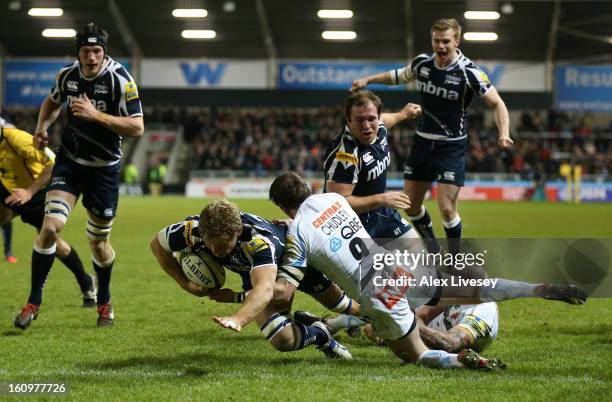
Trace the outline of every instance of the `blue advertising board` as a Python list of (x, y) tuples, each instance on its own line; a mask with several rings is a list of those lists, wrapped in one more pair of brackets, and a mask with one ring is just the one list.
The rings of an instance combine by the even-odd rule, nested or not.
[[(402, 67), (406, 64), (399, 63), (365, 63), (321, 62), (285, 62), (278, 65), (278, 76), (277, 89), (306, 89), (347, 90), (351, 87), (352, 81), (356, 79)], [(372, 85), (368, 88), (375, 90), (406, 90), (405, 86)]]
[(589, 66), (579, 65), (557, 66), (555, 77), (555, 107), (560, 110), (574, 111), (612, 112), (612, 65)]
[[(40, 106), (49, 93), (57, 74), (61, 68), (72, 63), (71, 59), (58, 59), (54, 60), (7, 60), (4, 64), (4, 77), (3, 81), (4, 95), (4, 106)], [(116, 60), (125, 66), (129, 71), (130, 65), (124, 60)]]

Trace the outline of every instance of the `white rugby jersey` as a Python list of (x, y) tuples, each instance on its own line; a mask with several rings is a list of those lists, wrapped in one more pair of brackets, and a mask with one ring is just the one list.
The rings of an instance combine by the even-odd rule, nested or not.
[(325, 193), (310, 196), (300, 207), (287, 233), (285, 253), (280, 269), (288, 274), (288, 279), (296, 288), (304, 275), (307, 264), (314, 267), (343, 289), (353, 299), (360, 300), (360, 264), (365, 248), (364, 240), (370, 240), (369, 235), (361, 223), (357, 214), (353, 211), (344, 197), (336, 193)]

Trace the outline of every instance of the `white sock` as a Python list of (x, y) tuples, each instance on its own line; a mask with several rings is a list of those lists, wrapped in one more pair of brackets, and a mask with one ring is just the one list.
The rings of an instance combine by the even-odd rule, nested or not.
[(325, 323), (329, 329), (332, 334), (333, 334), (343, 329), (348, 329), (365, 325), (366, 323), (357, 317), (352, 315), (341, 314), (336, 317), (326, 320)]
[(457, 360), (458, 354), (452, 354), (442, 350), (427, 350), (417, 359), (417, 363), (422, 365), (426, 367), (435, 368), (464, 368), (465, 366)]
[(493, 278), (497, 280), (495, 287), (491, 286), (484, 286), (479, 289), (479, 297), (484, 302), (496, 301), (501, 301), (519, 298), (532, 297), (536, 297), (534, 290), (540, 285), (498, 278)]

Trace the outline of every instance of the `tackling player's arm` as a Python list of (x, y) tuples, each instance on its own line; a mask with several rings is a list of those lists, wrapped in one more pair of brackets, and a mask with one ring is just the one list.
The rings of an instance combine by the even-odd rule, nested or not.
[(499, 134), (498, 143), (499, 147), (503, 149), (510, 149), (513, 145), (513, 141), (510, 137), (509, 130), (509, 114), (506, 105), (495, 88), (492, 88), (482, 97), (487, 104), (494, 112), (495, 123), (498, 129), (498, 136)]
[(123, 136), (138, 137), (142, 135), (144, 131), (144, 121), (142, 116), (136, 116), (132, 117), (126, 116), (114, 116), (97, 110), (93, 105), (85, 93), (82, 98), (79, 98), (73, 101), (70, 106), (74, 116), (96, 123), (100, 124), (117, 134)]
[(38, 120), (34, 135), (34, 144), (37, 149), (42, 149), (48, 145), (48, 137), (47, 130), (52, 123), (56, 120), (60, 113), (62, 104), (55, 101), (49, 96), (44, 100), (39, 113)]
[(273, 296), (277, 271), (277, 265), (264, 265), (251, 270), (250, 275), (253, 288), (245, 299), (240, 308), (233, 315), (222, 317), (214, 316), (213, 320), (223, 327), (231, 329), (238, 332), (264, 310), (264, 309), (270, 302)]
[(421, 108), (419, 104), (407, 103), (398, 113), (382, 113), (380, 117), (387, 129), (390, 129), (397, 124), (405, 120), (411, 120), (416, 118), (421, 115)]
[(441, 349), (450, 353), (454, 353), (471, 346), (472, 342), (472, 338), (464, 331), (457, 327), (453, 327), (447, 332), (439, 331), (420, 324), (419, 329), (420, 337), (427, 346), (433, 349)]
[(207, 295), (207, 289), (194, 284), (185, 276), (179, 263), (172, 253), (164, 248), (160, 242), (157, 235), (150, 242), (151, 249), (161, 268), (170, 276), (186, 291), (196, 296), (201, 297)]
[(382, 206), (405, 209), (410, 207), (410, 199), (404, 192), (388, 192), (376, 194), (368, 196), (357, 196), (351, 195), (355, 187), (355, 184), (341, 183), (332, 181), (328, 181), (326, 185), (326, 192), (335, 192), (345, 197), (353, 210), (358, 213), (366, 212)]

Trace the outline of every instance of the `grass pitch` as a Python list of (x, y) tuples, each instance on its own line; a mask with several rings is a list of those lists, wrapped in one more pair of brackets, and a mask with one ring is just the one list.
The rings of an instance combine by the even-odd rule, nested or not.
[[(498, 339), (485, 354), (498, 356), (510, 365), (504, 373), (484, 373), (456, 370), (441, 371), (403, 364), (387, 350), (342, 335), (338, 338), (350, 349), (354, 357), (352, 362), (328, 361), (312, 347), (293, 353), (277, 353), (262, 338), (254, 323), (238, 334), (221, 329), (209, 318), (214, 314), (229, 314), (236, 306), (196, 298), (184, 292), (157, 265), (149, 249), (149, 241), (162, 227), (198, 212), (206, 201), (179, 197), (139, 198), (124, 197), (121, 202), (111, 238), (118, 255), (111, 286), (116, 317), (114, 328), (95, 329), (96, 311), (82, 308), (78, 287), (71, 273), (59, 263), (54, 266), (46, 286), (40, 316), (25, 333), (14, 329), (11, 321), (26, 300), (30, 277), (29, 266), (31, 247), (35, 237), (33, 229), (15, 221), (14, 250), (20, 262), (15, 265), (0, 263), (0, 382), (61, 382), (69, 385), (68, 398), (76, 400), (260, 400), (436, 400), (612, 400), (612, 299), (589, 300), (585, 306), (571, 306), (555, 302), (518, 300), (500, 304), (500, 327)], [(609, 205), (580, 205), (521, 203), (461, 203), (465, 235), (471, 237), (612, 237), (612, 216)], [(80, 206), (72, 215), (63, 237), (74, 245), (91, 271), (85, 236), (85, 213)], [(281, 217), (281, 212), (267, 201), (236, 200), (243, 210), (267, 217)], [(293, 306), (323, 314), (323, 308), (301, 293)], [(429, 204), (438, 233), (442, 233), (435, 205)], [(238, 289), (237, 274), (228, 274), (228, 285)]]

